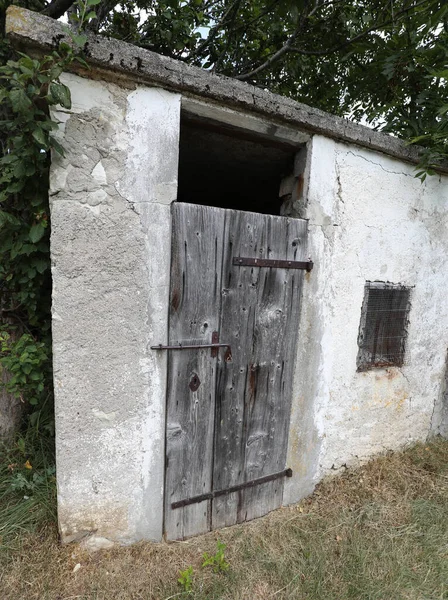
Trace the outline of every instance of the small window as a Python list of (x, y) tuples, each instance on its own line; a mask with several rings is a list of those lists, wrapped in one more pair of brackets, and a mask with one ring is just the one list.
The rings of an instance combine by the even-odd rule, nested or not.
[(399, 285), (379, 282), (367, 282), (365, 286), (365, 294), (362, 308), (360, 329), (358, 341), (359, 350), (357, 360), (357, 366), (359, 371), (390, 366), (402, 366), (404, 362), (408, 320), (410, 305), (410, 288)]

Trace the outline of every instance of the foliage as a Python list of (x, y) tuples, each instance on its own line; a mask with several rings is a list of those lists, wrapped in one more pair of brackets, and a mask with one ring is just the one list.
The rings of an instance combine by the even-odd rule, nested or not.
[[(23, 402), (27, 402), (32, 406), (38, 406), (41, 410), (48, 397), (48, 388), (45, 375), (51, 370), (51, 362), (47, 343), (37, 341), (30, 333), (25, 333), (16, 341), (11, 341), (11, 335), (3, 329), (0, 333), (1, 366), (6, 369), (10, 376), (5, 385), (8, 392)], [(37, 422), (39, 411), (33, 411), (30, 417), (30, 423), (34, 426)]]
[(225, 559), (224, 551), (226, 547), (226, 544), (218, 540), (217, 543), (217, 550), (214, 555), (210, 555), (206, 552), (203, 556), (203, 560), (202, 567), (211, 566), (215, 573), (221, 573), (226, 572), (229, 568), (229, 563)]
[[(58, 125), (49, 117), (49, 106), (60, 106), (68, 110), (71, 106), (70, 91), (60, 80), (60, 76), (74, 60), (81, 60), (75, 50), (86, 43), (78, 30), (71, 34), (73, 45), (63, 44), (48, 55), (41, 58), (33, 58), (21, 53), (14, 53), (5, 38), (0, 38), (0, 53), (3, 65), (0, 69), (0, 145), (0, 308), (2, 320), (0, 326), (0, 369), (5, 369), (11, 376), (6, 385), (7, 391), (35, 408), (29, 413), (32, 427), (42, 422), (41, 411), (46, 407), (51, 413), (52, 401), (51, 320), (51, 285), (49, 251), (49, 219), (48, 176), (50, 151), (64, 152), (53, 134)], [(78, 27), (96, 15), (87, 9), (100, 0), (87, 0), (79, 5), (81, 15), (78, 19)]]
[(92, 24), (95, 29), (192, 64), (243, 80), (336, 114), (362, 120), (404, 139), (412, 139), (431, 148), (422, 162), (423, 168), (434, 166), (447, 155), (446, 138), (448, 89), (447, 85), (448, 53), (448, 4), (443, 0), (183, 0), (136, 0), (115, 5), (108, 0), (102, 0), (98, 10), (103, 17)]
[[(436, 166), (447, 154), (446, 139), (448, 90), (446, 77), (448, 66), (448, 3), (444, 0), (128, 0), (118, 3), (113, 0), (96, 0), (97, 17), (89, 20), (88, 28), (210, 70), (240, 79), (338, 115), (349, 116), (356, 120), (367, 120), (370, 124), (408, 140), (416, 141), (429, 147), (421, 166), (426, 170)], [(34, 8), (57, 18), (69, 10), (72, 18), (82, 18), (85, 13), (71, 0), (38, 0), (43, 3)]]
[[(434, 175), (436, 167), (448, 159), (448, 104), (446, 103), (440, 106), (441, 101), (446, 102), (446, 94), (441, 93), (440, 98), (433, 98), (432, 103), (433, 109), (436, 115), (436, 119), (428, 126), (428, 133), (412, 138), (412, 143), (417, 143), (426, 146), (425, 150), (420, 160), (419, 170), (421, 169), (417, 175), (423, 182), (427, 174)], [(441, 72), (434, 72), (433, 75), (439, 81), (444, 81), (448, 74), (448, 70)]]
[[(230, 565), (225, 559), (224, 553), (226, 546), (226, 544), (218, 540), (217, 543), (217, 549), (214, 555), (206, 552), (203, 554), (202, 567), (212, 567), (214, 573), (224, 573), (228, 570)], [(178, 582), (185, 593), (189, 594), (192, 592), (194, 577), (194, 571), (191, 565), (179, 572)]]
[(182, 588), (184, 592), (188, 593), (192, 593), (193, 579), (194, 571), (191, 565), (184, 570), (179, 572), (178, 582)]

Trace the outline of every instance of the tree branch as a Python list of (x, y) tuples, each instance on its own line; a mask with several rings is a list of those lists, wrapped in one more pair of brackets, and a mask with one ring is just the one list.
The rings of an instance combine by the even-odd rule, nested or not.
[(367, 29), (353, 37), (330, 49), (319, 51), (313, 51), (303, 50), (292, 46), (289, 51), (301, 54), (315, 56), (324, 56), (336, 52), (353, 43), (361, 39), (370, 33), (396, 23), (397, 19), (401, 16), (403, 16), (412, 9), (431, 2), (431, 0), (423, 0), (423, 1), (405, 9), (395, 14), (390, 20), (380, 24), (378, 24)]
[(245, 74), (237, 75), (236, 79), (244, 81), (252, 77), (270, 66), (285, 54), (288, 53), (292, 45), (301, 31), (306, 20), (308, 18), (318, 9), (318, 1), (313, 9), (309, 14), (305, 16), (306, 11), (308, 7), (309, 2), (305, 2), (304, 9), (300, 17), (298, 26), (294, 32), (284, 45), (269, 58), (260, 66)]
[[(431, 2), (433, 0), (422, 0), (422, 1), (412, 5), (395, 14), (392, 20), (373, 26), (351, 38), (343, 42), (339, 45), (327, 50), (303, 50), (292, 45), (299, 34), (301, 27), (296, 29), (281, 48), (277, 51), (263, 63), (248, 73), (244, 73), (236, 76), (236, 79), (243, 81), (251, 78), (255, 75), (269, 67), (280, 59), (285, 53), (293, 52), (305, 55), (316, 56), (322, 56), (334, 53), (355, 42), (361, 39), (370, 33), (376, 30), (382, 29), (392, 24), (395, 24), (398, 18), (407, 14), (409, 11)], [(314, 9), (304, 19), (309, 19), (316, 10), (324, 5), (316, 3)]]
[(201, 53), (211, 42), (216, 36), (223, 25), (224, 25), (227, 18), (234, 8), (238, 9), (241, 0), (235, 0), (225, 12), (220, 20), (209, 30), (209, 35), (198, 46), (189, 56), (189, 60), (195, 58), (199, 57)]
[(97, 33), (109, 13), (117, 4), (117, 0), (102, 0), (98, 5), (93, 7), (97, 16), (96, 18), (91, 20), (88, 24), (86, 28), (91, 31)]
[(42, 12), (42, 14), (46, 15), (52, 18), (57, 19), (59, 18), (74, 4), (75, 0), (53, 0)]

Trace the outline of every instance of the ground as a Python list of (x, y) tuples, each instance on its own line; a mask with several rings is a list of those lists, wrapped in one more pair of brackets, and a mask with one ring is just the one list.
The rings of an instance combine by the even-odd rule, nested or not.
[[(76, 545), (60, 546), (55, 523), (39, 518), (33, 531), (19, 531), (4, 537), (0, 552), (0, 585), (2, 600), (161, 600), (191, 598), (198, 600), (284, 600), (288, 599), (437, 600), (448, 599), (448, 442), (438, 439), (427, 445), (420, 444), (403, 452), (379, 457), (357, 470), (350, 470), (319, 485), (314, 495), (299, 505), (279, 510), (251, 523), (222, 530), (184, 542), (165, 544), (142, 544), (90, 554)], [(203, 567), (205, 552), (216, 558)], [(217, 553), (217, 541), (225, 544), (224, 555)], [(0, 521), (0, 533), (7, 529)], [(5, 513), (0, 506), (0, 520)]]

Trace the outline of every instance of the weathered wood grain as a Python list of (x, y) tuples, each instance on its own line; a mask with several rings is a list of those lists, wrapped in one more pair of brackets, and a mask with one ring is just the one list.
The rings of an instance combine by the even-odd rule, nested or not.
[[(260, 516), (281, 505), (284, 482), (283, 478), (224, 496), (172, 510), (171, 503), (275, 473), (285, 468), (289, 425), (293, 367), (298, 326), (300, 295), (303, 272), (292, 269), (232, 265), (234, 256), (295, 260), (306, 260), (306, 221), (238, 211), (176, 203), (173, 207), (173, 223), (169, 343), (210, 343), (212, 331), (219, 331), (220, 342), (231, 344), (233, 360), (226, 363), (223, 350), (213, 359), (210, 350), (170, 351), (169, 358), (167, 416), (167, 457), (165, 527), (167, 539), (179, 539)], [(189, 382), (196, 374), (202, 382), (196, 391), (190, 391)]]
[[(306, 259), (306, 221), (249, 213), (228, 211), (226, 218), (225, 244), (223, 267), (223, 297), (220, 329), (222, 338), (232, 340), (233, 363), (219, 362), (215, 433), (214, 489), (222, 489), (283, 470), (285, 466), (290, 411), (292, 375), (298, 324), (300, 293), (303, 272), (276, 268), (237, 267), (231, 264), (234, 256), (277, 259), (302, 260)], [(255, 518), (281, 505), (283, 489), (283, 478), (272, 482), (215, 499), (213, 506), (213, 528), (219, 527)]]
[[(212, 481), (213, 437), (215, 404), (216, 358), (211, 358), (211, 350), (169, 351), (167, 404), (166, 457), (165, 530), (167, 539), (180, 539), (210, 530), (210, 500), (175, 510), (171, 509), (171, 503), (180, 500), (211, 491)], [(171, 344), (184, 343), (210, 343), (213, 332), (219, 329), (219, 317), (224, 219), (224, 212), (220, 209), (184, 204), (173, 204), (171, 282), (169, 316), (169, 340)], [(196, 374), (201, 383), (196, 391), (192, 392), (188, 384)]]

